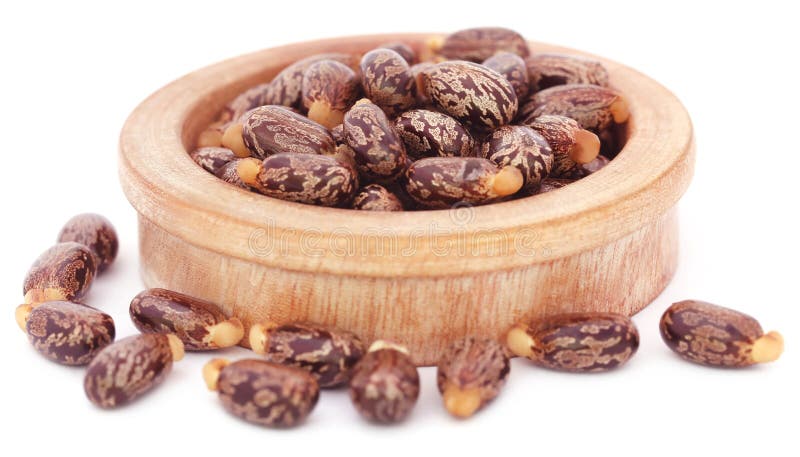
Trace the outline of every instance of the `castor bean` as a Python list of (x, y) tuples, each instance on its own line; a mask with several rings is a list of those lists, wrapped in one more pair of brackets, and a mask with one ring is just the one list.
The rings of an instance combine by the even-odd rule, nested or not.
[(597, 135), (583, 128), (573, 119), (564, 116), (554, 115), (544, 115), (528, 120), (527, 125), (542, 135), (551, 147), (554, 155), (553, 166), (550, 176), (556, 178), (564, 178), (577, 179), (586, 175), (586, 171), (582, 165), (589, 163), (598, 157), (601, 143)]
[(492, 162), (486, 159), (478, 158), (444, 157), (446, 158), (424, 158), (413, 163), (406, 172), (406, 190), (411, 197), (422, 206), (432, 208), (447, 208), (457, 203), (464, 203), (478, 205), (490, 203), (502, 197), (514, 194), (522, 188), (524, 179), (520, 170), (513, 166), (499, 168)]
[(408, 45), (404, 43), (400, 42), (393, 42), (380, 45), (376, 48), (388, 49), (393, 51), (397, 53), (406, 61), (408, 65), (413, 65), (417, 63), (417, 59), (415, 51)]
[(118, 238), (115, 229), (109, 220), (102, 215), (91, 213), (84, 213), (72, 217), (62, 228), (57, 239), (57, 243), (70, 242), (76, 242), (89, 248), (95, 257), (97, 273), (99, 274), (106, 270), (115, 260), (118, 250)]
[(330, 129), (330, 133), (336, 144), (337, 145), (345, 144), (346, 140), (344, 136), (344, 124), (339, 124)]
[(464, 60), (476, 62), (481, 62), (501, 51), (510, 52), (525, 58), (530, 53), (528, 45), (523, 36), (513, 30), (497, 27), (477, 27), (458, 31), (451, 34), (442, 39), (438, 37), (429, 41), (428, 46), (435, 53), (447, 59), (456, 60)]
[(224, 166), (228, 163), (236, 159), (237, 157), (230, 149), (222, 147), (201, 147), (191, 152), (190, 156), (194, 162), (210, 173), (215, 174)]
[(538, 194), (546, 193), (563, 187), (576, 181), (575, 179), (551, 178), (545, 178), (541, 183), (535, 193)]
[(541, 366), (553, 369), (575, 372), (593, 372), (606, 371), (617, 367), (628, 361), (637, 351), (639, 344), (639, 334), (634, 324), (628, 317), (619, 314), (594, 312), (555, 315), (535, 320), (529, 324), (521, 324), (514, 327), (507, 335), (507, 345), (515, 355), (527, 357)]
[(526, 58), (525, 62), (530, 81), (531, 91), (536, 92), (555, 86), (570, 84), (590, 84), (600, 86), (609, 86), (609, 75), (603, 64), (597, 61), (582, 57), (560, 54), (536, 54)]
[(431, 103), (425, 89), (427, 76), (425, 75), (436, 65), (431, 62), (422, 62), (413, 65), (409, 68), (409, 72), (415, 81), (416, 91), (416, 105), (421, 106)]
[(312, 64), (322, 60), (333, 60), (338, 61), (352, 68), (357, 68), (359, 56), (341, 53), (327, 53), (315, 55), (299, 60), (283, 69), (268, 83), (259, 84), (243, 92), (224, 107), (220, 120), (224, 122), (238, 119), (248, 111), (257, 107), (267, 105), (280, 105), (295, 108), (301, 108), (302, 80), (305, 70)]
[(173, 362), (181, 360), (184, 354), (182, 342), (175, 335), (153, 334), (143, 334), (122, 339), (106, 347), (96, 355), (87, 368), (84, 383), (84, 389), (88, 399), (100, 408), (115, 408), (129, 403), (161, 383), (171, 370)]
[(620, 94), (611, 88), (585, 84), (572, 84), (555, 86), (536, 93), (522, 106), (520, 117), (525, 125), (531, 120), (542, 115), (559, 115), (571, 118), (577, 121), (582, 128), (597, 133), (607, 130), (614, 125), (626, 122), (629, 116), (628, 106)]
[(370, 184), (360, 189), (357, 193), (353, 200), (352, 209), (368, 211), (403, 211), (403, 205), (398, 197), (382, 186), (377, 184)]
[(609, 159), (603, 155), (598, 155), (595, 159), (590, 162), (583, 165), (583, 167), (587, 172), (589, 174), (594, 173), (598, 171), (610, 163)]
[[(251, 189), (250, 185), (244, 182), (242, 178), (242, 173), (247, 173), (255, 168), (256, 172), (259, 169), (261, 161), (255, 158), (237, 158), (222, 166), (215, 174), (220, 179), (228, 183), (247, 190)], [(253, 182), (254, 178), (250, 177), (248, 182)]]
[(380, 107), (376, 105), (367, 99), (361, 99), (347, 113), (344, 118), (344, 128), (345, 140), (355, 153), (355, 159), (359, 172), (371, 179), (388, 181), (392, 180), (405, 170), (407, 162), (407, 156), (403, 142), (394, 127)]
[(332, 153), (336, 145), (333, 137), (325, 127), (285, 107), (277, 105), (266, 105), (254, 109), (248, 112), (242, 120), (244, 141), (252, 156), (262, 158), (278, 153), (292, 153), (325, 154)]
[(437, 366), (437, 386), (443, 397), (444, 405), (448, 412), (457, 417), (464, 418), (471, 416), (494, 399), (498, 395), (505, 384), (510, 371), (510, 362), (506, 348), (494, 340), (469, 337), (454, 342), (446, 349)]
[(251, 153), (244, 141), (243, 132), (243, 124), (240, 119), (230, 123), (225, 130), (222, 137), (222, 146), (232, 151), (237, 157), (242, 158), (250, 157)]
[(232, 363), (224, 359), (213, 359), (203, 367), (203, 376), (209, 390), (216, 391), (223, 406), (228, 412), (246, 421), (263, 426), (284, 428), (298, 425), (307, 417), (316, 405), (319, 397), (319, 385), (307, 371), (262, 360), (249, 359), (239, 360)]
[(305, 323), (284, 324), (279, 326), (271, 323), (253, 325), (250, 330), (249, 341), (254, 352), (264, 355), (269, 361), (301, 368), (309, 372), (323, 388), (340, 386), (348, 381), (353, 367), (364, 354), (364, 346), (360, 339), (353, 333), (320, 325)]
[(321, 60), (310, 65), (303, 74), (302, 87), (302, 97), (303, 105), (308, 111), (307, 115), (309, 119), (323, 125), (327, 128), (331, 128), (342, 122), (345, 113), (359, 97), (360, 91), (360, 79), (356, 73), (346, 65), (334, 60)]
[(238, 318), (228, 318), (216, 304), (166, 289), (155, 288), (143, 291), (136, 295), (130, 304), (129, 314), (136, 328), (143, 333), (175, 334), (183, 343), (186, 350), (209, 350), (230, 347), (239, 343), (244, 335), (244, 329)]
[(539, 186), (542, 180), (549, 176), (553, 163), (553, 153), (547, 141), (538, 133), (529, 127), (514, 125), (499, 127), (484, 140), (482, 147), (482, 155), (490, 160), (499, 167), (514, 166), (521, 171), (523, 179), (523, 189), (529, 189)]
[(467, 126), (480, 131), (488, 131), (510, 123), (517, 113), (518, 107), (518, 100), (512, 85), (504, 76), (484, 66), (469, 62), (459, 61), (451, 61), (435, 65), (424, 73), (424, 91), (438, 110), (448, 114)]
[(704, 365), (722, 367), (741, 367), (777, 360), (783, 351), (783, 338), (778, 332), (772, 331), (765, 334), (757, 320), (745, 314), (728, 308), (697, 300), (686, 300), (672, 304), (662, 316), (659, 325), (662, 338), (669, 348), (685, 360)]
[(268, 157), (260, 164), (253, 161), (242, 162), (237, 172), (244, 182), (264, 195), (284, 200), (322, 206), (336, 207), (349, 204), (358, 188), (358, 177), (356, 171), (348, 164), (342, 162), (331, 156), (306, 154), (280, 153)]
[(520, 100), (529, 93), (529, 76), (525, 61), (523, 58), (516, 54), (508, 52), (500, 52), (485, 60), (482, 64), (502, 75), (510, 82), (517, 96)]
[(365, 97), (383, 109), (387, 116), (394, 117), (414, 105), (416, 101), (416, 88), (415, 77), (410, 71), (408, 64), (401, 55), (392, 50), (379, 48), (366, 53), (361, 60), (361, 81)]
[(115, 328), (113, 320), (110, 316), (90, 306), (66, 301), (50, 301), (41, 304), (28, 312), (22, 319), (30, 342), (36, 350), (50, 360), (67, 365), (84, 365), (89, 363), (97, 353), (113, 341), (115, 336)]
[(73, 301), (84, 296), (90, 288), (97, 271), (97, 262), (96, 257), (88, 247), (79, 243), (69, 241), (54, 245), (39, 256), (30, 268), (25, 278), (23, 286), (24, 303), (33, 304), (53, 300), (60, 300)]
[(382, 341), (376, 341), (356, 365), (349, 386), (350, 398), (358, 412), (369, 420), (381, 423), (391, 423), (400, 422), (408, 416), (416, 403), (420, 389), (420, 382), (417, 370), (405, 348)]
[(419, 109), (415, 109), (403, 113), (395, 119), (395, 129), (402, 139), (409, 156), (415, 159), (438, 156), (443, 157), (467, 157), (473, 153), (474, 141), (471, 135), (458, 121), (447, 115), (434, 111)]

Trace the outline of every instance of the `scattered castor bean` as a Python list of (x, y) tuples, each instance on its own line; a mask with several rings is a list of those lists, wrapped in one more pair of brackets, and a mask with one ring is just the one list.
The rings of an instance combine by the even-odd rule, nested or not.
[(243, 134), (243, 123), (239, 119), (229, 124), (223, 134), (222, 139), (222, 146), (232, 151), (237, 157), (242, 158), (250, 157), (251, 153), (244, 141)]
[(571, 118), (577, 121), (582, 128), (597, 133), (607, 130), (615, 124), (620, 124), (626, 122), (629, 116), (628, 106), (620, 94), (611, 88), (585, 84), (572, 84), (552, 87), (536, 93), (522, 106), (520, 117), (524, 125), (537, 117), (544, 115), (559, 115)]
[(411, 47), (404, 43), (400, 42), (394, 42), (390, 43), (384, 43), (377, 48), (388, 49), (394, 51), (400, 55), (407, 63), (409, 65), (413, 65), (417, 63), (417, 59), (415, 51)]
[(389, 116), (393, 117), (413, 106), (416, 100), (416, 89), (415, 78), (409, 69), (409, 65), (401, 55), (392, 50), (379, 48), (371, 51), (363, 56), (360, 67), (361, 73), (361, 81), (365, 96), (382, 109)]
[(474, 141), (471, 135), (458, 121), (447, 115), (434, 111), (419, 109), (404, 112), (394, 120), (395, 129), (402, 139), (409, 156), (414, 159), (426, 157), (467, 157), (473, 153)]
[(686, 300), (672, 304), (662, 316), (659, 327), (663, 339), (667, 346), (684, 359), (699, 364), (718, 367), (743, 367), (759, 363), (771, 362), (777, 360), (783, 352), (784, 343), (781, 334), (773, 330), (765, 334), (757, 320), (745, 314), (728, 308), (697, 300)]
[(364, 346), (360, 339), (352, 333), (319, 325), (304, 323), (287, 324), (279, 326), (270, 323), (253, 325), (250, 330), (249, 341), (254, 352), (266, 356), (268, 361), (301, 368), (312, 374), (322, 388), (337, 387), (347, 382), (350, 378), (353, 367), (364, 354)]
[(493, 162), (483, 158), (438, 157), (421, 159), (413, 163), (406, 172), (406, 191), (420, 205), (430, 208), (447, 208), (457, 203), (480, 205), (490, 203), (502, 197), (514, 194), (522, 188), (525, 179), (519, 169), (514, 166), (497, 167)]
[(277, 105), (266, 105), (254, 109), (248, 112), (242, 120), (244, 142), (253, 157), (262, 158), (278, 153), (331, 154), (335, 149), (336, 145), (333, 137), (325, 127), (285, 107)]
[(118, 250), (118, 239), (116, 231), (110, 221), (102, 215), (91, 213), (84, 213), (73, 217), (62, 228), (57, 239), (57, 243), (70, 242), (76, 242), (88, 247), (95, 257), (98, 275), (103, 272), (115, 261)]
[(518, 33), (509, 29), (497, 27), (477, 27), (458, 31), (451, 34), (442, 39), (438, 37), (429, 41), (428, 45), (434, 53), (451, 60), (464, 60), (476, 62), (482, 62), (497, 53), (502, 51), (514, 53), (522, 57), (528, 56), (530, 52), (526, 40)]
[(531, 91), (536, 92), (555, 86), (571, 84), (590, 84), (600, 86), (609, 86), (609, 74), (600, 62), (582, 57), (560, 54), (535, 54), (525, 59), (528, 74), (530, 78)]
[(461, 418), (469, 417), (498, 396), (510, 372), (510, 362), (506, 348), (494, 340), (469, 337), (455, 342), (448, 347), (437, 365), (437, 386), (443, 397), (445, 409), (454, 416)]
[(244, 329), (238, 318), (228, 318), (216, 304), (166, 289), (155, 288), (140, 292), (130, 303), (129, 312), (131, 319), (138, 330), (143, 333), (175, 334), (183, 343), (187, 351), (208, 350), (231, 347), (239, 343), (244, 335)]
[(639, 334), (634, 324), (628, 317), (619, 314), (594, 312), (555, 315), (535, 320), (529, 324), (520, 324), (511, 329), (507, 336), (507, 347), (516, 355), (528, 358), (538, 365), (552, 369), (575, 372), (593, 372), (606, 371), (617, 367), (628, 361), (637, 351), (639, 344)]
[(419, 396), (420, 382), (417, 370), (405, 348), (382, 341), (376, 341), (355, 367), (349, 385), (350, 397), (355, 407), (361, 415), (369, 420), (381, 423), (394, 423), (402, 421), (409, 415)]
[(393, 125), (379, 106), (366, 99), (361, 99), (347, 113), (344, 118), (344, 128), (345, 140), (355, 153), (355, 159), (359, 172), (371, 179), (391, 181), (405, 170), (407, 162), (407, 157), (404, 145)]
[(377, 184), (370, 184), (360, 189), (353, 200), (352, 209), (368, 211), (403, 211), (403, 205), (397, 196), (382, 186)]
[(528, 72), (525, 61), (523, 58), (516, 54), (508, 52), (500, 52), (485, 60), (482, 64), (502, 75), (510, 82), (517, 96), (520, 100), (528, 94), (530, 85)]
[(230, 149), (222, 147), (201, 147), (191, 152), (190, 156), (194, 162), (210, 173), (215, 174), (224, 166), (228, 163), (236, 159), (237, 157)]
[(448, 114), (467, 126), (480, 131), (492, 130), (511, 122), (517, 114), (518, 100), (512, 85), (504, 76), (484, 66), (469, 62), (457, 61), (448, 61), (436, 65), (424, 73), (424, 90), (426, 94), (439, 110)]
[(122, 339), (106, 347), (96, 355), (88, 366), (84, 381), (84, 389), (88, 399), (100, 408), (115, 408), (129, 403), (161, 383), (171, 370), (173, 362), (181, 360), (184, 354), (183, 344), (175, 335), (151, 334), (143, 334)]
[(484, 140), (482, 147), (482, 155), (490, 160), (499, 167), (513, 166), (520, 170), (524, 181), (522, 189), (531, 189), (537, 187), (550, 173), (553, 163), (553, 153), (547, 141), (538, 133), (529, 127), (523, 126), (511, 125), (498, 128)]
[(344, 115), (358, 98), (360, 93), (360, 80), (358, 76), (350, 67), (337, 61), (331, 60), (321, 60), (310, 65), (303, 74), (302, 87), (302, 97), (303, 105), (308, 111), (308, 118), (328, 128), (332, 128), (342, 122)]
[(203, 367), (203, 376), (209, 390), (218, 392), (224, 408), (230, 413), (246, 421), (263, 426), (285, 428), (298, 425), (307, 417), (316, 405), (319, 397), (319, 387), (315, 379), (305, 370), (261, 360), (249, 359), (239, 360), (232, 363), (224, 359), (213, 359)]
[(352, 167), (332, 156), (306, 154), (280, 153), (268, 157), (259, 164), (252, 161), (242, 162), (237, 171), (243, 182), (256, 189), (261, 193), (274, 198), (308, 204), (333, 207), (339, 207), (349, 204), (358, 188), (358, 175)]
[(96, 257), (88, 247), (82, 244), (70, 241), (56, 244), (40, 255), (29, 269), (23, 284), (24, 303), (33, 304), (53, 300), (73, 301), (82, 297), (88, 292), (97, 271), (97, 262)]
[(577, 179), (586, 175), (587, 173), (582, 164), (587, 164), (596, 159), (599, 153), (601, 144), (600, 140), (596, 134), (582, 128), (577, 121), (567, 117), (555, 115), (544, 115), (528, 120), (527, 125), (542, 135), (551, 147), (554, 154), (553, 167), (549, 177), (560, 178)]
[(110, 316), (90, 306), (66, 301), (49, 301), (37, 306), (21, 318), (30, 342), (37, 351), (50, 360), (67, 365), (87, 365), (97, 353), (112, 342), (115, 336), (115, 328), (113, 320)]

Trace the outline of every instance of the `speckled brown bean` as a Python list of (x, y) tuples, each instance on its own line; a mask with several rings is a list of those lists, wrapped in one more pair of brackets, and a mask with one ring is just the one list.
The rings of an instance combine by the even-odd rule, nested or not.
[(230, 149), (222, 147), (204, 147), (194, 150), (190, 155), (190, 156), (194, 162), (210, 173), (215, 174), (224, 166), (228, 163), (236, 159), (237, 157)]
[(42, 304), (32, 310), (26, 319), (26, 331), (30, 342), (36, 350), (50, 360), (67, 365), (84, 365), (89, 363), (97, 353), (113, 341), (115, 336), (115, 328), (113, 320), (110, 316), (90, 306), (64, 301), (50, 301)]
[(355, 407), (364, 418), (380, 423), (393, 423), (400, 422), (408, 416), (416, 403), (419, 395), (420, 385), (419, 375), (415, 366), (405, 351), (394, 348), (383, 348), (374, 345), (356, 366), (349, 384), (350, 397)]
[(330, 133), (334, 140), (337, 145), (345, 144), (346, 140), (344, 136), (344, 128), (343, 124), (339, 124), (330, 129)]
[(379, 184), (370, 184), (360, 189), (353, 200), (352, 209), (368, 211), (403, 211), (403, 206), (398, 197)]
[(63, 242), (53, 246), (39, 256), (28, 271), (23, 286), (23, 293), (25, 297), (25, 303), (37, 303), (50, 300), (64, 300), (71, 301), (83, 297), (89, 289), (97, 271), (97, 262), (95, 256), (87, 246), (74, 242)]
[(335, 150), (335, 142), (332, 136), (326, 128), (315, 122), (282, 106), (274, 105), (265, 105), (249, 111), (243, 119), (243, 138), (245, 144), (254, 157), (263, 158), (278, 153), (330, 154)]
[(601, 86), (609, 86), (609, 74), (601, 62), (585, 58), (561, 54), (536, 54), (525, 59), (526, 68), (530, 78), (531, 90), (535, 92), (559, 85), (574, 84), (589, 84)]
[(309, 372), (323, 388), (336, 387), (346, 383), (350, 378), (353, 367), (363, 355), (365, 348), (360, 339), (353, 333), (333, 328), (307, 323), (296, 323), (277, 326), (258, 324), (250, 328), (250, 345), (255, 352), (264, 355), (269, 361), (301, 368)]
[(614, 125), (627, 121), (629, 114), (627, 104), (619, 93), (609, 88), (584, 84), (557, 86), (535, 93), (521, 109), (520, 118), (525, 125), (534, 118), (544, 115), (559, 115), (571, 118), (577, 121), (582, 128), (597, 133), (607, 130)]
[(467, 126), (480, 131), (492, 130), (503, 125), (510, 123), (517, 113), (518, 107), (518, 100), (513, 87), (507, 79), (495, 71), (481, 65), (460, 61), (439, 63), (424, 73), (425, 92), (439, 110), (448, 114)]
[(415, 77), (409, 70), (409, 65), (400, 54), (392, 50), (379, 48), (371, 51), (364, 55), (360, 63), (362, 85), (365, 96), (382, 109), (388, 116), (393, 117), (399, 114), (414, 105), (416, 101), (416, 88)]
[(396, 118), (395, 123), (395, 128), (403, 141), (409, 156), (415, 159), (426, 157), (464, 157), (472, 155), (474, 147), (474, 141), (471, 135), (458, 121), (447, 115), (434, 111), (418, 109), (407, 111)]
[(413, 163), (406, 172), (406, 190), (411, 197), (422, 206), (430, 208), (447, 208), (458, 203), (477, 205), (490, 203), (502, 197), (513, 194), (521, 189), (524, 181), (522, 174), (516, 167), (511, 166), (500, 169), (492, 162), (486, 159), (474, 158), (446, 157), (448, 158), (424, 158)]
[(529, 50), (526, 40), (518, 33), (509, 29), (497, 27), (480, 27), (461, 30), (448, 35), (440, 45), (435, 39), (432, 45), (434, 52), (448, 59), (455, 60), (464, 60), (480, 62), (485, 60), (498, 52), (504, 51), (509, 52), (525, 57), (529, 55)]
[(259, 192), (278, 199), (322, 206), (334, 207), (349, 204), (358, 188), (358, 179), (355, 170), (331, 156), (304, 154), (280, 153), (266, 158), (261, 165), (256, 178)]
[(575, 372), (597, 372), (610, 370), (627, 362), (637, 351), (639, 344), (639, 334), (633, 322), (627, 316), (611, 313), (570, 313), (541, 318), (527, 325), (521, 324), (513, 328), (507, 335), (507, 345), (514, 354), (526, 357), (543, 367), (559, 370)]
[(241, 179), (241, 175), (239, 173), (239, 169), (241, 165), (259, 159), (249, 158), (238, 158), (231, 161), (221, 167), (215, 174), (220, 179), (228, 183), (246, 190), (251, 190), (250, 186)]
[(510, 363), (507, 351), (502, 345), (491, 339), (469, 337), (456, 341), (447, 348), (437, 366), (437, 386), (443, 397), (445, 408), (456, 417), (469, 417), (497, 397), (505, 384), (510, 371)]
[(378, 48), (388, 49), (393, 51), (399, 54), (409, 65), (413, 65), (417, 63), (417, 57), (415, 51), (408, 45), (404, 43), (400, 42), (392, 42), (390, 43), (385, 43), (377, 47)]
[(783, 350), (783, 337), (777, 332), (764, 333), (760, 324), (752, 317), (731, 309), (696, 300), (687, 300), (675, 303), (666, 310), (660, 321), (660, 332), (665, 343), (683, 359), (700, 364), (721, 367), (742, 367), (777, 360)]
[(261, 360), (249, 359), (240, 360), (230, 363), (222, 359), (214, 359), (203, 369), (207, 384), (211, 390), (217, 390), (220, 401), (228, 412), (246, 421), (263, 426), (283, 428), (299, 425), (310, 413), (316, 405), (319, 397), (319, 386), (313, 377), (305, 370)]
[(210, 350), (234, 346), (240, 342), (244, 335), (243, 326), (237, 318), (228, 318), (216, 304), (166, 289), (153, 288), (143, 291), (136, 295), (129, 305), (129, 315), (136, 328), (143, 333), (175, 334), (183, 343), (186, 350)]
[(321, 60), (310, 65), (304, 73), (302, 83), (302, 97), (303, 105), (308, 111), (308, 118), (322, 125), (327, 128), (331, 128), (341, 123), (345, 113), (359, 97), (361, 88), (359, 76), (349, 67), (339, 62), (332, 60)]
[(275, 76), (271, 82), (257, 85), (245, 91), (225, 106), (220, 120), (224, 122), (238, 119), (245, 113), (254, 108), (265, 105), (281, 105), (296, 108), (301, 108), (302, 80), (305, 70), (312, 64), (321, 60), (333, 60), (338, 61), (352, 68), (356, 67), (359, 59), (355, 55), (340, 53), (325, 53), (311, 56), (300, 60), (288, 66)]
[(497, 72), (505, 77), (511, 84), (518, 98), (521, 99), (527, 95), (529, 91), (529, 77), (525, 62), (519, 55), (507, 52), (500, 52), (485, 60), (483, 65)]
[(538, 194), (546, 193), (555, 190), (559, 189), (563, 187), (576, 181), (575, 179), (549, 178), (543, 180), (538, 188), (535, 193)]
[(125, 338), (104, 348), (89, 364), (84, 381), (84, 389), (88, 399), (97, 406), (104, 408), (113, 408), (127, 404), (158, 385), (164, 380), (171, 370), (173, 362), (181, 359), (183, 355), (182, 343), (173, 335), (145, 334)]
[(597, 158), (600, 148), (600, 139), (593, 133), (581, 128), (577, 121), (568, 117), (555, 115), (544, 115), (528, 120), (527, 125), (540, 133), (552, 148), (554, 155), (553, 168), (550, 175), (552, 177), (571, 179), (578, 179), (587, 175), (587, 171), (582, 165)]
[(406, 169), (407, 157), (404, 145), (393, 125), (382, 110), (378, 106), (363, 98), (344, 116), (344, 128), (345, 140), (355, 153), (355, 158), (359, 172), (371, 179), (386, 181), (391, 181)]
[(88, 247), (95, 256), (98, 274), (106, 270), (115, 260), (118, 250), (118, 237), (115, 229), (109, 220), (102, 215), (91, 213), (84, 213), (72, 217), (63, 227), (57, 238), (57, 243), (68, 242), (76, 242)]
[(529, 127), (513, 125), (500, 127), (485, 139), (482, 146), (482, 155), (495, 163), (498, 167), (513, 166), (521, 170), (524, 181), (523, 189), (531, 189), (537, 187), (550, 173), (553, 163), (553, 153), (547, 141), (538, 133)]

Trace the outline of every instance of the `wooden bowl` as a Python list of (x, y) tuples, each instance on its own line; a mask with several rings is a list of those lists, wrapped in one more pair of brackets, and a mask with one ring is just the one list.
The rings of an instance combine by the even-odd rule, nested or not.
[[(224, 104), (248, 87), (271, 79), (277, 72), (300, 57), (331, 51), (362, 53), (384, 42), (403, 41), (419, 48), (430, 35), (394, 34), (330, 39), (278, 47), (238, 57), (198, 70), (162, 88), (137, 107), (125, 124), (120, 139), (120, 177), (125, 194), (138, 213), (142, 278), (147, 287), (164, 287), (216, 302), (248, 325), (266, 319), (281, 322), (302, 320), (330, 324), (356, 332), (367, 342), (381, 337), (407, 345), (417, 364), (434, 365), (445, 347), (453, 340), (470, 334), (500, 338), (518, 319), (566, 311), (610, 311), (632, 315), (651, 302), (670, 281), (677, 264), (678, 232), (676, 204), (690, 182), (695, 157), (691, 121), (679, 101), (661, 85), (628, 67), (600, 58), (610, 71), (612, 85), (627, 97), (631, 113), (624, 150), (602, 170), (562, 189), (532, 197), (480, 207), (455, 210), (390, 213), (366, 212), (301, 205), (250, 193), (223, 182), (194, 164), (187, 154), (200, 131), (213, 120)], [(531, 43), (532, 52), (586, 53), (541, 43)]]

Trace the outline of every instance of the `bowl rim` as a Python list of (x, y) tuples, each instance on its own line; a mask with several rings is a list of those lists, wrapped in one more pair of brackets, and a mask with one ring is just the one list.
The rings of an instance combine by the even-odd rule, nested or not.
[(123, 191), (141, 216), (184, 241), (227, 255), (281, 269), (373, 276), (415, 275), (420, 276), (480, 273), (523, 267), (591, 250), (621, 238), (660, 217), (680, 199), (691, 179), (694, 163), (694, 136), (688, 113), (674, 95), (654, 80), (622, 64), (573, 49), (530, 41), (532, 53), (559, 52), (592, 57), (606, 64), (612, 86), (621, 91), (630, 104), (629, 137), (620, 154), (600, 171), (556, 191), (527, 198), (466, 209), (383, 213), (311, 206), (275, 199), (230, 186), (197, 166), (187, 154), (199, 130), (212, 119), (227, 100), (256, 83), (268, 81), (279, 70), (300, 57), (323, 52), (363, 52), (384, 42), (405, 41), (417, 49), (434, 34), (384, 34), (324, 39), (270, 48), (222, 61), (183, 76), (153, 93), (132, 112), (121, 131), (119, 170)]

